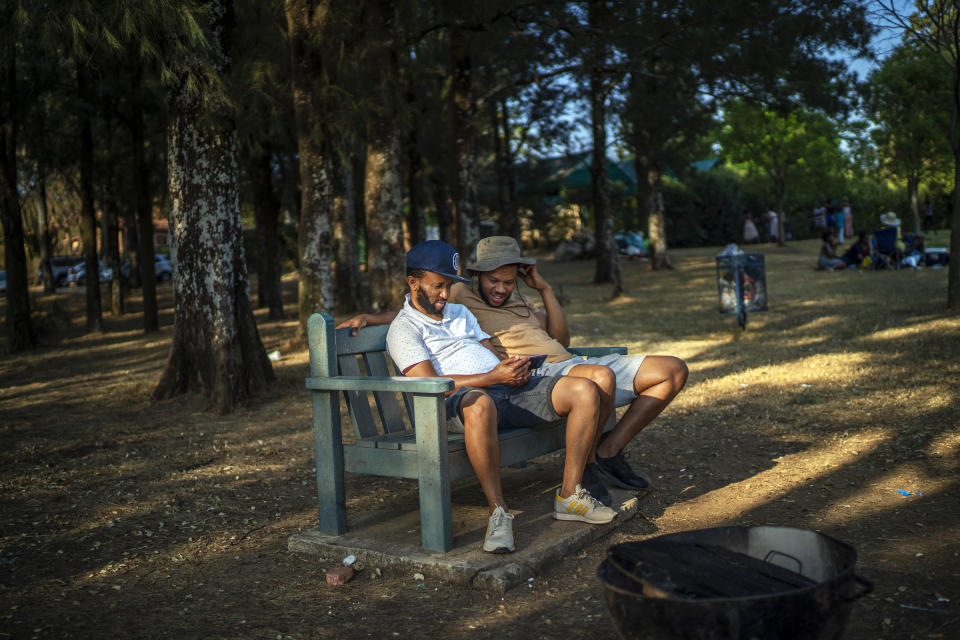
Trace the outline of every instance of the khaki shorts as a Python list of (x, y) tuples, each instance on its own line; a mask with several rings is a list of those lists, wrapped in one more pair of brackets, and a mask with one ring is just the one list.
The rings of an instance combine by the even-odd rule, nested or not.
[(545, 363), (537, 372), (544, 376), (566, 376), (573, 367), (586, 364), (606, 366), (614, 372), (616, 379), (615, 406), (620, 407), (631, 403), (637, 396), (634, 390), (634, 381), (638, 371), (644, 360), (645, 355), (630, 355), (611, 354), (602, 356), (586, 358), (574, 357), (570, 359), (554, 363)]

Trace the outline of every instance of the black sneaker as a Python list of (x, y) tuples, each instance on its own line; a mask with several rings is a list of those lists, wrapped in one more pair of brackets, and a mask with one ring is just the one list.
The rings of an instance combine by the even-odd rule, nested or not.
[(580, 485), (589, 492), (589, 494), (605, 506), (609, 506), (612, 502), (612, 498), (607, 488), (604, 484), (602, 480), (596, 463), (587, 463), (585, 467)]
[(626, 461), (625, 456), (622, 451), (612, 457), (606, 459), (596, 455), (596, 467), (600, 477), (605, 481), (615, 486), (630, 490), (643, 489), (649, 487), (649, 481), (644, 477), (634, 472)]

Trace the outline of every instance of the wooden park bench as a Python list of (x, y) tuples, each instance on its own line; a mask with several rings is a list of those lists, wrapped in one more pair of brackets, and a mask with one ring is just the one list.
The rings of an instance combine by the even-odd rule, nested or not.
[[(424, 549), (445, 552), (453, 548), (450, 486), (454, 481), (475, 475), (465, 449), (463, 434), (447, 432), (444, 397), (455, 386), (450, 378), (419, 378), (398, 376), (385, 350), (388, 325), (365, 327), (354, 338), (348, 329), (336, 330), (332, 317), (327, 314), (313, 314), (308, 323), (310, 375), (305, 384), (312, 394), (315, 453), (319, 509), (319, 533), (337, 536), (346, 532), (344, 472), (418, 479), (421, 526), (421, 543)], [(500, 431), (500, 465), (515, 465), (565, 447), (564, 420), (534, 428), (519, 428)], [(583, 356), (627, 353), (624, 347), (570, 348), (572, 354)], [(340, 393), (344, 393), (354, 438), (342, 437)]]

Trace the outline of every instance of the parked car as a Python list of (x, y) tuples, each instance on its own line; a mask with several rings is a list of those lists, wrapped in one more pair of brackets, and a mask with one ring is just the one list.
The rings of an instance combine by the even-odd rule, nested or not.
[(0, 293), (5, 293), (7, 285), (6, 271), (0, 271)]
[[(154, 271), (156, 280), (160, 282), (168, 282), (172, 277), (172, 265), (167, 255), (163, 254), (154, 254)], [(131, 263), (128, 259), (121, 264), (121, 274), (127, 278), (130, 276)]]
[[(55, 256), (51, 258), (51, 266), (55, 284), (60, 287), (68, 285), (68, 273), (70, 268), (78, 264), (82, 264), (85, 259), (81, 256)], [(37, 281), (39, 284), (43, 284), (43, 272), (42, 265), (38, 266)]]
[[(85, 271), (85, 263), (81, 263), (70, 268), (68, 272), (67, 279), (67, 283), (74, 283), (78, 286), (85, 285), (86, 274)], [(113, 271), (102, 261), (98, 261), (99, 269), (99, 283), (109, 282), (113, 280)]]

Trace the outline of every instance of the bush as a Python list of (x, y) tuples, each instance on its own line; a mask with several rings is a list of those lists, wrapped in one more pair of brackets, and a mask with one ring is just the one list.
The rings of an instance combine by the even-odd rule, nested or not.
[(715, 246), (742, 241), (742, 228), (744, 215), (749, 212), (756, 216), (767, 209), (762, 194), (746, 190), (744, 181), (732, 171), (722, 168), (695, 173), (682, 182), (668, 179), (664, 181), (663, 190), (668, 245), (677, 247), (696, 246)]

